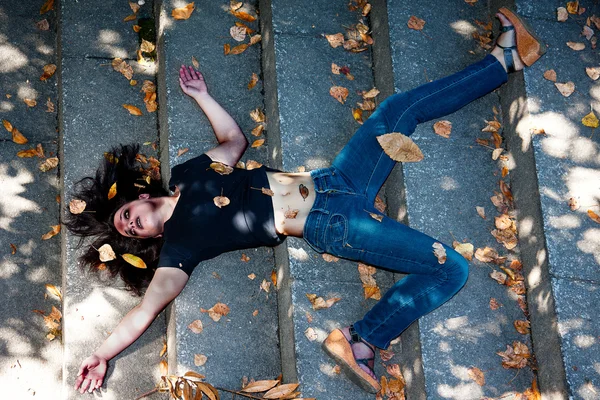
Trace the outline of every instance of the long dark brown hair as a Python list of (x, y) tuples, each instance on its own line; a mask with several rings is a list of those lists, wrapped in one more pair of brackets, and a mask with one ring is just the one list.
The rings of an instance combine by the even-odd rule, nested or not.
[[(122, 236), (116, 229), (113, 223), (114, 214), (123, 204), (138, 199), (140, 194), (149, 194), (151, 198), (168, 195), (160, 180), (159, 163), (156, 159), (139, 154), (140, 145), (130, 144), (112, 148), (105, 156), (94, 177), (87, 177), (76, 183), (69, 199), (78, 199), (86, 202), (85, 212), (77, 214), (71, 213), (68, 207), (65, 211), (64, 223), (71, 233), (80, 237), (78, 247), (82, 247), (85, 237), (93, 236), (93, 242), (79, 258), (79, 265), (82, 271), (88, 270), (94, 273), (106, 269), (112, 278), (119, 275), (131, 292), (140, 297), (149, 284), (154, 274), (163, 242), (162, 238), (136, 239)], [(109, 244), (117, 255), (117, 259), (101, 263), (98, 250), (103, 244)], [(122, 259), (121, 254), (132, 254), (143, 259), (148, 269), (136, 268)], [(108, 196), (109, 190), (116, 181), (116, 195), (109, 200)]]

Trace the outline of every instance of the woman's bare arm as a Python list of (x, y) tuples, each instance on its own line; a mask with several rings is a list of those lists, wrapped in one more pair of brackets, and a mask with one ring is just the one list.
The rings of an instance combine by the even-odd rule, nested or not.
[(135, 307), (124, 317), (111, 334), (97, 350), (81, 364), (75, 384), (75, 391), (81, 386), (80, 393), (88, 389), (92, 391), (102, 385), (106, 369), (106, 363), (138, 339), (154, 320), (159, 313), (181, 292), (188, 280), (187, 274), (178, 268), (160, 268), (157, 269), (141, 303)]
[(180, 86), (184, 92), (194, 99), (201, 108), (209, 120), (212, 126), (219, 145), (205, 153), (212, 159), (233, 166), (238, 162), (248, 145), (248, 141), (234, 119), (208, 93), (207, 87), (202, 74), (191, 67), (181, 66), (179, 73)]

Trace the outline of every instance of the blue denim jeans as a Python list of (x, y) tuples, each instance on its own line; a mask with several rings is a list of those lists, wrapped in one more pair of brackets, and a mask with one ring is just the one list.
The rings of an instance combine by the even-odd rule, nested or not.
[(312, 171), (316, 194), (316, 200), (308, 216), (304, 229), (304, 238), (315, 250), (409, 275), (396, 283), (362, 319), (354, 324), (356, 331), (368, 342), (383, 349), (415, 320), (446, 302), (463, 287), (468, 277), (468, 263), (460, 254), (445, 244), (447, 261), (441, 265), (432, 250), (435, 239), (385, 216), (380, 223), (368, 213), (382, 214), (374, 208), (375, 197), (396, 163), (382, 151), (376, 137), (385, 133), (399, 132), (410, 137), (418, 123), (445, 116), (492, 91), (507, 81), (507, 74), (496, 57), (489, 55), (482, 60), (450, 76), (426, 84), (407, 92), (393, 95), (386, 99), (354, 135), (334, 160), (331, 167)]

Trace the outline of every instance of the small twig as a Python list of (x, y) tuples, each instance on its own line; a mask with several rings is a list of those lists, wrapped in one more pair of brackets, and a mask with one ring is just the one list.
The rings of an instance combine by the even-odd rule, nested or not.
[(227, 392), (235, 394), (233, 395), (238, 395), (243, 396), (249, 398), (255, 399), (262, 400), (262, 398), (254, 396), (240, 392), (227, 389), (218, 387), (215, 386), (214, 388), (218, 390), (224, 391)]
[(420, 31), (421, 33), (430, 40), (433, 40), (433, 38), (428, 35), (421, 30)]
[(136, 398), (135, 400), (139, 400), (158, 391), (158, 388), (155, 388), (150, 391), (143, 394)]
[(512, 381), (519, 375), (521, 369), (517, 369), (517, 372), (513, 378), (508, 382), (509, 384), (513, 382)]

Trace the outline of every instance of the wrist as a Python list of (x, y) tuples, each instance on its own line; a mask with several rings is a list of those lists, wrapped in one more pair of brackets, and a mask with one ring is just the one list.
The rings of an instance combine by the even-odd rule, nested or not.
[(207, 93), (209, 92), (200, 92), (202, 93), (194, 94), (192, 97), (198, 102), (200, 102), (206, 99), (208, 99), (212, 97)]

